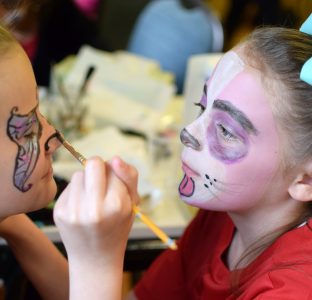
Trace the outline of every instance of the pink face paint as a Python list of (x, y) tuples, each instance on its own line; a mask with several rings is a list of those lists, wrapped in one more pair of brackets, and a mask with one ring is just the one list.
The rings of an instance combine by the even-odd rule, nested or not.
[[(233, 51), (230, 57), (232, 69), (225, 75), (232, 79), (218, 85), (213, 75), (207, 87), (207, 94), (215, 95), (211, 103), (208, 97), (203, 96), (200, 103), (205, 109), (201, 116), (187, 127), (185, 136), (198, 142), (200, 146), (196, 149), (189, 146), (184, 142), (186, 146), (183, 151), (182, 156), (183, 165), (188, 167), (183, 167), (185, 175), (179, 187), (181, 198), (190, 204), (203, 208), (230, 211), (247, 209), (256, 203), (264, 194), (277, 169), (279, 160), (279, 140), (267, 94), (262, 85), (259, 72), (247, 66), (242, 65), (242, 61)], [(222, 69), (229, 70), (224, 64), (229, 62), (229, 58), (224, 61), (221, 61), (217, 67), (217, 73), (222, 74)], [(208, 92), (212, 85), (214, 91)]]
[(210, 152), (215, 158), (222, 160), (226, 163), (232, 163), (237, 161), (247, 155), (249, 147), (249, 133), (256, 134), (258, 133), (256, 129), (248, 118), (239, 110), (234, 107), (229, 101), (221, 100), (215, 100), (213, 106), (214, 113), (207, 131), (207, 136)]
[(194, 192), (195, 187), (194, 180), (190, 177), (185, 174), (184, 177), (181, 182), (179, 186), (179, 191), (181, 195), (188, 197), (192, 196)]
[(14, 107), (11, 112), (11, 116), (8, 121), (7, 133), (9, 137), (18, 147), (18, 151), (15, 164), (13, 179), (14, 186), (23, 192), (27, 191), (32, 187), (32, 183), (25, 184), (31, 175), (34, 170), (38, 160), (40, 152), (39, 140), (41, 136), (42, 130), (42, 126), (38, 118), (36, 111), (37, 107), (36, 107), (26, 115), (17, 114), (18, 108)]
[(222, 58), (217, 65), (213, 73), (211, 78), (208, 82), (209, 84), (209, 88), (207, 88), (207, 109), (210, 110), (213, 103), (220, 93), (238, 73), (242, 71), (244, 67), (244, 63), (234, 51), (228, 51)]

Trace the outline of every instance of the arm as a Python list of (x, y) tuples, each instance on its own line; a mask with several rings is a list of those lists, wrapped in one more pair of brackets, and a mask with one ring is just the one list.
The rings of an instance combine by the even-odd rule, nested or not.
[(78, 172), (74, 174), (70, 183), (58, 200), (54, 212), (54, 219), (58, 227), (68, 255), (70, 275), (70, 299), (74, 300), (81, 299), (121, 299), (123, 264), (128, 235), (134, 218), (132, 211), (133, 204), (137, 203), (139, 198), (137, 194), (137, 173), (135, 169), (116, 158), (109, 163), (104, 163), (100, 158), (94, 158), (87, 161), (85, 172)]
[(68, 299), (68, 292), (69, 288), (68, 277), (68, 268), (66, 259), (34, 223), (24, 214), (10, 216), (0, 223), (0, 235), (7, 240), (8, 244), (26, 275), (40, 294), (42, 298), (46, 300), (63, 299)]

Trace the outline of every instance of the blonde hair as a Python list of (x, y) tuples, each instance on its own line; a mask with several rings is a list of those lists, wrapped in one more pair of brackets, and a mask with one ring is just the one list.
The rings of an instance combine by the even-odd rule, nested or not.
[[(263, 75), (264, 85), (270, 89), (273, 96), (272, 107), (273, 113), (277, 120), (279, 130), (286, 135), (286, 148), (283, 152), (284, 160), (284, 169), (286, 173), (288, 168), (295, 168), (297, 164), (302, 164), (306, 161), (312, 159), (312, 86), (300, 80), (300, 72), (303, 65), (312, 55), (312, 37), (295, 29), (264, 27), (255, 30), (243, 43), (244, 57), (251, 66), (258, 68)], [(240, 278), (244, 269), (237, 270), (244, 262), (249, 262), (278, 239), (283, 234), (297, 227), (312, 216), (312, 202), (306, 202), (302, 207), (301, 215), (296, 216), (285, 225), (266, 235), (257, 240), (241, 257), (237, 264), (232, 277), (232, 295), (237, 298), (242, 291), (240, 288)]]
[(0, 54), (2, 58), (4, 54), (9, 54), (9, 50), (11, 50), (14, 46), (18, 46), (19, 45), (15, 38), (12, 35), (5, 27), (0, 25)]
[(312, 155), (312, 86), (300, 80), (300, 72), (303, 65), (308, 59), (312, 57), (312, 37), (295, 29), (288, 29), (278, 27), (274, 28), (260, 28), (254, 31), (245, 42), (245, 51), (247, 58), (251, 59), (253, 64), (257, 64), (260, 69), (271, 86), (276, 82), (274, 90), (275, 98), (273, 102), (273, 113), (278, 121), (278, 125), (283, 133), (287, 134), (287, 148), (285, 152), (286, 166), (293, 167), (297, 164), (305, 161), (311, 159)]

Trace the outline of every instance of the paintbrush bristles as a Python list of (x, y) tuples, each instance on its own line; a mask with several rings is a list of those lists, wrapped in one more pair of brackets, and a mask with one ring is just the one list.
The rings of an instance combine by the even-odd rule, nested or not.
[(75, 150), (73, 146), (68, 142), (66, 140), (62, 134), (58, 131), (57, 132), (57, 137), (58, 139), (69, 152), (70, 152), (84, 167), (86, 163), (86, 159), (82, 154)]
[(86, 163), (86, 158), (80, 153), (75, 150), (71, 144), (69, 144), (65, 139), (63, 143), (63, 144), (66, 149), (80, 162), (84, 167)]

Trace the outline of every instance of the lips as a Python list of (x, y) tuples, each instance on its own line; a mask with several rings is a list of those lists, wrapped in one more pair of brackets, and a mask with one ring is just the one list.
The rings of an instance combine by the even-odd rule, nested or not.
[(49, 178), (53, 176), (53, 170), (52, 166), (51, 166), (42, 178), (42, 179)]
[(193, 195), (195, 189), (195, 185), (194, 181), (192, 177), (193, 176), (200, 175), (197, 173), (184, 163), (182, 163), (182, 168), (185, 173), (184, 177), (181, 182), (179, 186), (179, 193), (184, 196), (189, 197)]
[(186, 164), (183, 162), (182, 163), (182, 170), (187, 174), (190, 176), (199, 176), (199, 174), (192, 169)]

